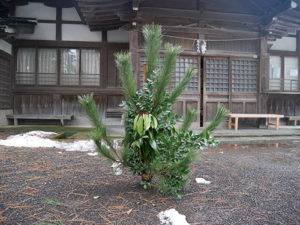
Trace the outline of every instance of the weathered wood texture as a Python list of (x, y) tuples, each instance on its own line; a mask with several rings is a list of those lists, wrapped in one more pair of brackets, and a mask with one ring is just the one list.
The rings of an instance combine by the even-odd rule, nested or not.
[(300, 94), (295, 95), (291, 94), (268, 94), (267, 97), (267, 113), (282, 114), (286, 116), (300, 116)]
[(0, 51), (0, 109), (10, 109), (11, 107), (11, 56), (4, 52)]

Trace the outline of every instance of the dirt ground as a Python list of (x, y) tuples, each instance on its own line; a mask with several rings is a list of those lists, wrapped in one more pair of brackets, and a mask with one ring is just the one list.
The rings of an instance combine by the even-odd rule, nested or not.
[[(146, 191), (139, 186), (139, 178), (133, 176), (128, 172), (120, 176), (114, 174), (109, 164), (97, 157), (92, 157), (80, 152), (67, 152), (57, 149), (37, 149), (4, 147), (0, 145), (0, 224), (95, 224), (160, 224), (157, 215), (160, 211), (173, 208), (185, 215), (189, 224), (300, 224), (300, 142), (254, 145), (221, 145), (217, 148), (203, 151), (202, 159), (192, 167), (191, 182), (185, 187), (183, 199), (178, 200), (171, 196), (160, 196), (154, 189)], [(194, 181), (196, 177), (202, 177), (213, 182), (208, 185), (198, 184)]]

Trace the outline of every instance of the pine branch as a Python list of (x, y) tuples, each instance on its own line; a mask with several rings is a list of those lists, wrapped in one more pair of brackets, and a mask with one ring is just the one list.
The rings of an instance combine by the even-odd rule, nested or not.
[(175, 70), (176, 62), (177, 58), (181, 51), (181, 46), (175, 45), (174, 47), (172, 44), (166, 43), (165, 46), (166, 51), (165, 56), (164, 66), (162, 71), (160, 75), (158, 76), (154, 82), (153, 87), (153, 93), (154, 91), (153, 97), (154, 101), (153, 108), (154, 108), (161, 102), (165, 95), (167, 87), (171, 80), (173, 74)]
[(218, 107), (216, 115), (213, 120), (199, 135), (203, 137), (204, 136), (209, 132), (211, 132), (221, 123), (224, 118), (229, 112), (224, 106), (219, 104)]
[(197, 111), (197, 110), (189, 106), (187, 112), (187, 114), (184, 120), (183, 124), (181, 128), (183, 130), (188, 130), (190, 127), (192, 123), (195, 119), (195, 116), (196, 118), (198, 112)]
[[(113, 146), (112, 141), (107, 135), (107, 133), (105, 125), (104, 125), (100, 116), (96, 105), (93, 98), (93, 92), (89, 95), (78, 96), (79, 101), (83, 106), (85, 109), (89, 119), (95, 128), (96, 135), (94, 132), (93, 137), (92, 137), (96, 144), (97, 145), (96, 141), (100, 141), (100, 143), (104, 140), (112, 151), (113, 151), (117, 158), (121, 161), (121, 160), (116, 150)], [(101, 147), (99, 150), (101, 151)]]
[(91, 137), (94, 141), (97, 147), (97, 152), (108, 159), (112, 161), (116, 161), (116, 160), (107, 147), (102, 144), (102, 140), (101, 133), (96, 131), (95, 131), (91, 133)]
[(119, 74), (123, 89), (124, 89), (124, 94), (127, 101), (134, 102), (133, 99), (136, 94), (136, 86), (134, 76), (132, 71), (131, 60), (131, 54), (127, 52), (120, 52), (120, 53), (115, 54), (117, 67), (119, 71)]
[(152, 25), (145, 25), (143, 28), (143, 33), (146, 45), (145, 46), (145, 52), (147, 59), (148, 68), (147, 77), (153, 79), (154, 71), (158, 68), (159, 62), (159, 52), (161, 47), (162, 39), (162, 30), (160, 25), (150, 24)]
[(172, 92), (170, 98), (170, 102), (173, 104), (175, 104), (177, 100), (177, 97), (182, 93), (193, 77), (197, 74), (197, 70), (193, 68), (190, 67), (189, 66), (185, 75), (178, 85), (175, 88)]

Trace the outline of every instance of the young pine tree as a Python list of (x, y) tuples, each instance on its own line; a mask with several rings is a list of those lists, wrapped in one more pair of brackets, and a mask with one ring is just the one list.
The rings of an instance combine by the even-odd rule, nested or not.
[(193, 68), (189, 68), (180, 83), (175, 87), (171, 93), (167, 93), (167, 89), (175, 70), (176, 61), (181, 51), (181, 47), (176, 45), (165, 44), (165, 53), (163, 66), (159, 66), (159, 52), (161, 48), (162, 40), (161, 26), (152, 24), (144, 26), (143, 31), (145, 42), (145, 53), (147, 57), (148, 70), (147, 71), (147, 80), (144, 84), (142, 89), (137, 92), (134, 76), (132, 70), (130, 53), (124, 52), (116, 54), (116, 61), (126, 101), (121, 104), (124, 110), (124, 118), (125, 136), (122, 142), (123, 146), (121, 154), (114, 147), (112, 141), (107, 134), (106, 129), (101, 119), (98, 114), (98, 111), (93, 99), (93, 94), (79, 97), (80, 101), (85, 108), (88, 116), (95, 128), (91, 136), (98, 148), (98, 152), (104, 157), (125, 167), (127, 167), (135, 174), (141, 176), (141, 183), (146, 189), (150, 184), (153, 177), (157, 177), (155, 184), (161, 193), (170, 193), (179, 198), (182, 196), (181, 189), (189, 182), (190, 165), (199, 158), (199, 149), (217, 144), (210, 134), (220, 123), (228, 112), (224, 107), (218, 105), (218, 111), (212, 123), (199, 134), (194, 134), (189, 128), (198, 112), (190, 107), (180, 129), (176, 127), (176, 122), (181, 118), (172, 112), (172, 107), (176, 102), (178, 97), (183, 91), (192, 78), (198, 72)]

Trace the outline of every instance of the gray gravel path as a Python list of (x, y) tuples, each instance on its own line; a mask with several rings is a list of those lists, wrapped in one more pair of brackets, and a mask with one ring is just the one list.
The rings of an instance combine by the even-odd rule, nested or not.
[[(127, 173), (121, 176), (115, 177), (109, 165), (97, 157), (91, 157), (79, 152), (66, 152), (56, 149), (33, 149), (0, 147), (0, 224), (136, 224), (160, 224), (156, 216), (159, 212), (170, 208), (174, 208), (187, 217), (187, 221), (191, 224), (300, 224), (300, 142), (295, 141), (288, 143), (255, 144), (249, 145), (241, 144), (221, 145), (217, 148), (203, 151), (202, 160), (192, 166), (191, 183), (185, 187), (183, 199), (177, 200), (170, 196), (161, 196), (153, 190), (145, 191), (138, 185), (139, 179)], [(200, 185), (195, 182), (195, 177), (202, 177), (213, 182), (209, 185)]]

